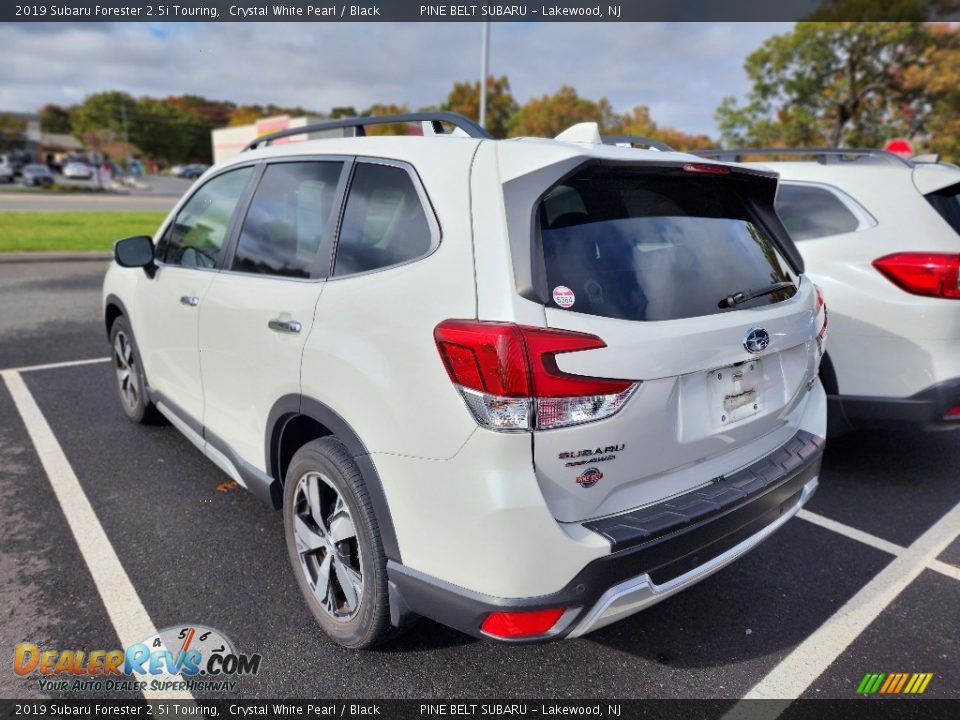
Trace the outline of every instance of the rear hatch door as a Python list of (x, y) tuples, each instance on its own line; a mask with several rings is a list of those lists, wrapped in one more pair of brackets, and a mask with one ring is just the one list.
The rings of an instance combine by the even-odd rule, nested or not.
[[(542, 252), (548, 327), (598, 335), (607, 347), (556, 355), (558, 369), (571, 374), (638, 381), (637, 389), (618, 413), (603, 420), (565, 428), (537, 431), (534, 436), (535, 465), (540, 485), (556, 518), (571, 522), (609, 515), (661, 501), (703, 485), (770, 452), (792, 435), (819, 359), (815, 336), (815, 289), (800, 273), (794, 249), (773, 210), (776, 176), (709, 165), (626, 166), (609, 163), (588, 166), (554, 186), (543, 197), (537, 212), (537, 253)], [(750, 290), (770, 290), (749, 300)]]

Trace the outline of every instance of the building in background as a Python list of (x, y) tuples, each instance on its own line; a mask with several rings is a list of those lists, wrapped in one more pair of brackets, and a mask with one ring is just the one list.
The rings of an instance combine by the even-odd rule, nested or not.
[[(304, 126), (323, 121), (327, 118), (309, 116), (291, 117), (287, 115), (281, 115), (261, 119), (252, 124), (212, 130), (213, 163), (220, 163), (238, 154), (249, 143), (259, 137), (275, 132)], [(277, 140), (278, 143), (294, 142), (325, 137), (338, 137), (343, 135), (343, 130), (334, 130), (293, 136)]]

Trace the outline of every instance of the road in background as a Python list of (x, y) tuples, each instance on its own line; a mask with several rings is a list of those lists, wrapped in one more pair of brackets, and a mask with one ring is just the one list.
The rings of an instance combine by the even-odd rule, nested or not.
[[(192, 184), (192, 180), (168, 176), (150, 176), (142, 179), (149, 189), (131, 190), (127, 193), (101, 192), (88, 192), (25, 191), (18, 188), (0, 185), (0, 211), (169, 211)], [(92, 188), (96, 187), (92, 181), (74, 181), (72, 185), (86, 185)]]

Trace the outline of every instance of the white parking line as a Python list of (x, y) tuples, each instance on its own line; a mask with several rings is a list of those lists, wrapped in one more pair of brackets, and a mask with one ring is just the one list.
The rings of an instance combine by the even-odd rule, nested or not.
[(108, 362), (112, 359), (109, 357), (51, 363), (5, 369), (0, 372), (7, 373), (20, 373), (44, 370), (71, 367)]
[[(17, 408), (85, 562), (88, 568), (119, 639), (125, 648), (156, 635), (157, 631), (117, 555), (54, 434), (18, 371), (4, 370), (0, 374)], [(193, 700), (193, 695), (187, 691), (157, 692), (148, 687), (142, 692), (146, 699)]]
[[(839, 522), (806, 510), (801, 510), (797, 515), (797, 517), (893, 555), (900, 556), (905, 552), (906, 548)], [(960, 580), (960, 568), (934, 558), (928, 564), (928, 568), (951, 578)]]
[[(923, 570), (931, 565), (947, 545), (955, 539), (960, 531), (960, 503), (948, 512), (913, 543), (902, 551), (880, 572), (813, 633), (801, 643), (744, 696), (744, 701), (759, 698), (790, 700), (798, 698)], [(753, 712), (750, 703), (742, 702), (734, 706), (724, 717), (728, 720), (751, 717)], [(778, 712), (772, 705), (765, 707), (765, 717), (772, 718), (780, 714), (790, 703), (784, 702)]]
[(802, 509), (797, 513), (797, 517), (832, 531), (896, 556), (901, 555), (906, 548), (826, 517)]

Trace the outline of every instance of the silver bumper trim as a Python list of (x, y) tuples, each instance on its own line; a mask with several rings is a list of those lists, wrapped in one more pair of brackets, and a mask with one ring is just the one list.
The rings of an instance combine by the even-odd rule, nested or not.
[(804, 486), (797, 503), (776, 520), (742, 542), (696, 568), (661, 585), (655, 585), (647, 573), (613, 586), (607, 590), (568, 635), (568, 638), (578, 637), (608, 625), (646, 608), (695, 583), (718, 571), (752, 549), (776, 531), (799, 511), (813, 494), (818, 486), (818, 477), (814, 477)]

